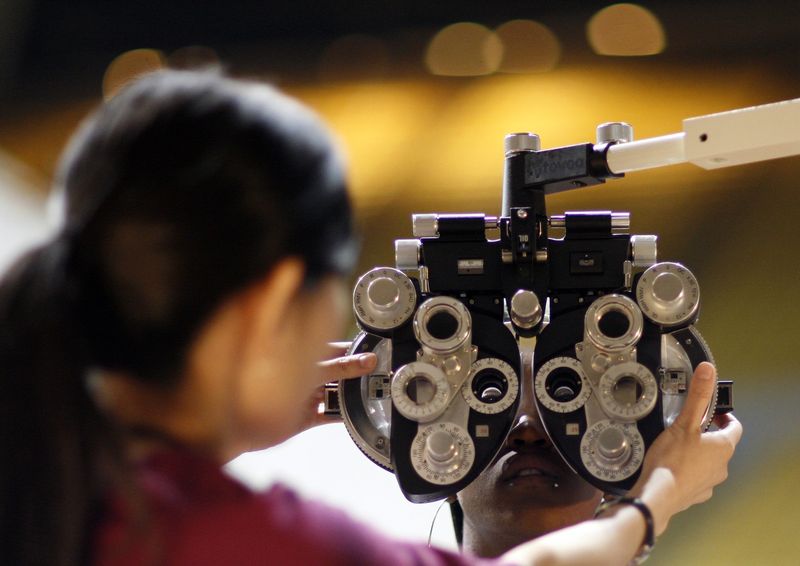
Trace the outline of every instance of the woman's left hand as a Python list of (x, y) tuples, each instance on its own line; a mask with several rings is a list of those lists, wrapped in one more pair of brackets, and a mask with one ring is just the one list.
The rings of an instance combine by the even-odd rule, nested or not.
[(325, 401), (325, 384), (346, 379), (361, 377), (373, 371), (377, 363), (377, 358), (375, 354), (371, 353), (352, 355), (345, 355), (351, 343), (347, 342), (337, 342), (329, 344), (332, 349), (331, 354), (332, 358), (319, 363), (320, 371), (320, 385), (313, 393), (308, 404), (307, 416), (298, 432), (323, 424), (341, 422), (341, 416), (326, 414), (320, 410)]

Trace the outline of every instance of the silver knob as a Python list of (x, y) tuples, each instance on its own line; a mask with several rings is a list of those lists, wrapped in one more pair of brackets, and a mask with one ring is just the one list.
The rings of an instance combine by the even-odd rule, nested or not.
[(438, 237), (438, 214), (412, 214), (412, 230), (413, 234), (416, 238), (431, 237)]
[(416, 290), (411, 280), (402, 272), (392, 268), (385, 267), (373, 269), (361, 276), (357, 282), (353, 294), (353, 305), (356, 316), (361, 324), (368, 328), (378, 330), (388, 330), (400, 326), (412, 316), (416, 302)]
[(385, 312), (390, 310), (398, 303), (400, 296), (400, 289), (397, 281), (389, 277), (378, 277), (369, 283), (367, 289), (368, 298), (374, 308), (377, 310)]
[(597, 442), (597, 448), (602, 457), (611, 462), (618, 462), (626, 460), (630, 453), (630, 446), (624, 433), (619, 429), (615, 427), (609, 427), (604, 430), (598, 435)]
[(506, 156), (521, 152), (532, 151), (537, 151), (540, 149), (541, 145), (540, 139), (538, 135), (531, 133), (512, 133), (505, 136), (504, 141), (504, 151)]
[(611, 223), (612, 231), (616, 232), (623, 231), (627, 231), (630, 227), (630, 212), (611, 212)]
[(402, 271), (415, 270), (419, 269), (421, 246), (421, 242), (417, 239), (399, 239), (395, 241), (395, 256), (396, 268)]
[(435, 463), (441, 465), (448, 465), (457, 457), (458, 453), (457, 445), (452, 435), (445, 431), (441, 430), (431, 433), (427, 438), (425, 444), (426, 453), (430, 460)]
[(657, 235), (633, 235), (630, 240), (631, 244), (631, 258), (634, 267), (649, 267), (653, 265), (657, 262)]
[(620, 143), (633, 141), (633, 127), (629, 124), (622, 122), (609, 122), (601, 124), (597, 127), (596, 134), (598, 144), (609, 143), (613, 142)]
[(518, 290), (513, 296), (511, 302), (511, 309), (510, 316), (515, 325), (526, 330), (532, 328), (541, 321), (543, 312), (538, 298), (534, 292), (529, 290)]
[(695, 317), (699, 307), (699, 286), (695, 277), (688, 269), (678, 263), (662, 262), (649, 267), (643, 274), (637, 285), (637, 301), (645, 316), (657, 324), (668, 326), (680, 325), (689, 322)]

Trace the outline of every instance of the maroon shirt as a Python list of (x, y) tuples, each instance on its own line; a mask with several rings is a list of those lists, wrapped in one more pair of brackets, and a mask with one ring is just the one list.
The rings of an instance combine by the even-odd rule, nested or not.
[(137, 528), (132, 513), (121, 497), (113, 498), (96, 530), (93, 545), (95, 566), (160, 565), (178, 566), (233, 565), (335, 565), (428, 566), (496, 563), (427, 547), (423, 545), (395, 541), (353, 521), (345, 513), (321, 504), (302, 500), (293, 492), (279, 485), (264, 493), (253, 492), (227, 475), (213, 462), (184, 453), (172, 452), (157, 455), (144, 463), (139, 477), (140, 488), (148, 510), (148, 517), (144, 527)]

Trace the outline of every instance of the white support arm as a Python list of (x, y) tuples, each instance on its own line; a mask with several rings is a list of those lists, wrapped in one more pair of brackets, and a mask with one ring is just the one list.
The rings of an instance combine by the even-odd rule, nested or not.
[(616, 174), (688, 162), (706, 169), (713, 169), (800, 154), (800, 98), (787, 101), (757, 106), (683, 120), (683, 132), (641, 140), (615, 144), (608, 149), (607, 158), (609, 169)]

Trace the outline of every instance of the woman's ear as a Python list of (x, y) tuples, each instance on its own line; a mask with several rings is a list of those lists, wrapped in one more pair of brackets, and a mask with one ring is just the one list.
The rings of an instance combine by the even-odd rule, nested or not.
[(271, 344), (275, 342), (276, 334), (280, 332), (283, 321), (287, 320), (290, 309), (296, 305), (294, 300), (300, 291), (303, 284), (305, 269), (304, 263), (299, 259), (291, 257), (284, 259), (277, 263), (263, 279), (250, 287), (242, 298), (242, 305), (249, 320), (247, 336), (248, 346), (256, 347), (258, 351), (263, 352)]

